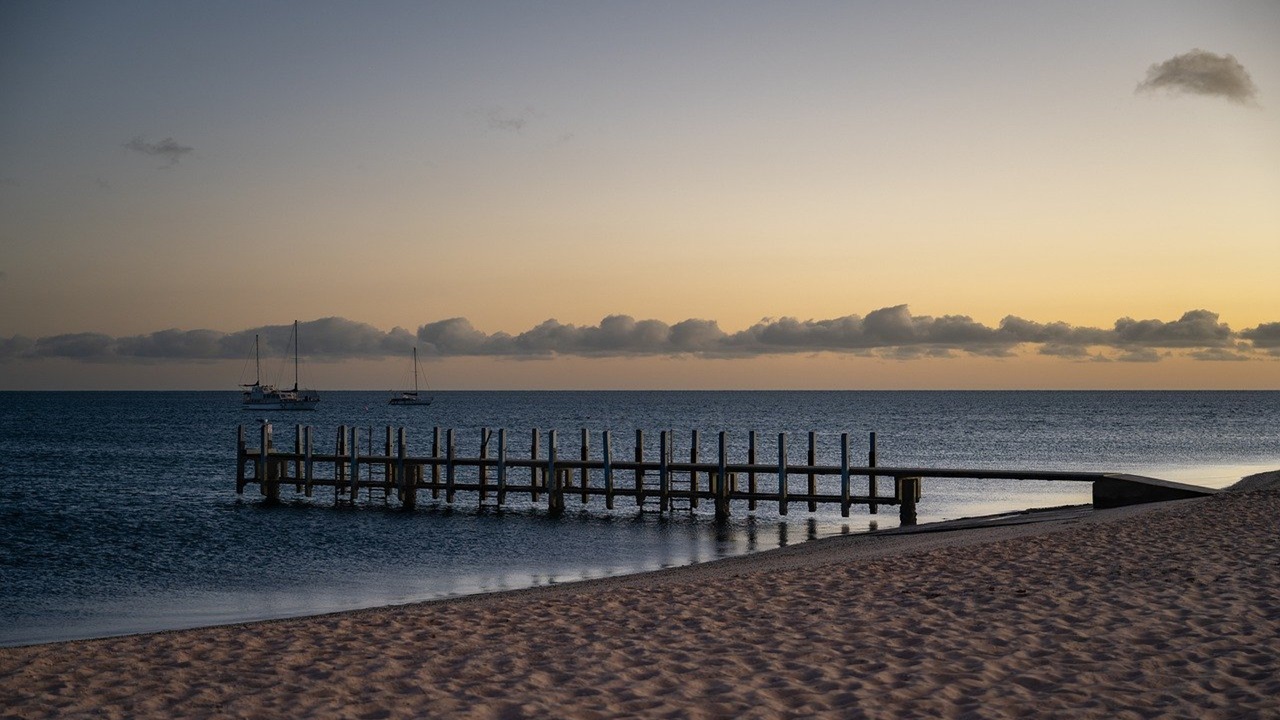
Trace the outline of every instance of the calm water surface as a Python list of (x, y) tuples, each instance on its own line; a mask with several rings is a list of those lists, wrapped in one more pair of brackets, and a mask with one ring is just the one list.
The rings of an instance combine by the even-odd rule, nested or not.
[[(257, 417), (241, 410), (238, 393), (7, 393), (0, 393), (0, 646), (297, 615), (571, 581), (699, 562), (829, 535), (895, 527), (895, 508), (874, 516), (857, 506), (849, 519), (830, 507), (812, 515), (797, 504), (785, 519), (764, 503), (754, 515), (736, 503), (730, 524), (715, 526), (705, 503), (697, 515), (642, 513), (625, 497), (611, 513), (598, 498), (585, 510), (573, 497), (559, 520), (513, 495), (509, 509), (476, 508), (474, 495), (463, 493), (452, 509), (423, 492), (417, 512), (375, 505), (335, 509), (331, 492), (296, 501), (286, 488), (284, 507), (263, 507), (253, 487), (242, 497), (234, 493), (234, 444), (236, 424), (256, 425)], [(878, 432), (880, 465), (1127, 471), (1220, 488), (1248, 473), (1280, 467), (1280, 392), (437, 392), (435, 404), (424, 408), (389, 408), (384, 393), (330, 392), (315, 413), (272, 415), (279, 437), (291, 444), (293, 422), (314, 425), (320, 451), (332, 450), (338, 424), (372, 428), (380, 441), (384, 425), (406, 426), (412, 453), (428, 453), (432, 426), (456, 429), (460, 454), (475, 455), (481, 428), (507, 428), (513, 456), (527, 454), (530, 429), (558, 429), (562, 454), (576, 452), (580, 427), (591, 430), (598, 454), (599, 430), (613, 431), (616, 454), (632, 451), (635, 429), (644, 429), (654, 458), (659, 429), (673, 430), (677, 457), (688, 457), (691, 430), (700, 429), (702, 457), (714, 456), (717, 431), (729, 431), (731, 457), (744, 459), (748, 431), (759, 431), (768, 458), (778, 433), (788, 432), (792, 459), (804, 455), (809, 430), (819, 432), (820, 463), (838, 464), (838, 435), (850, 432), (855, 457), (865, 457), (868, 431)], [(1086, 484), (926, 479), (920, 522), (1089, 501)]]

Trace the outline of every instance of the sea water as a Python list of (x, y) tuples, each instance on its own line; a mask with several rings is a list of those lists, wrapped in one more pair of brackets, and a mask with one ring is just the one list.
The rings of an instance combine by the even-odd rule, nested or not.
[[(595, 578), (705, 561), (835, 534), (895, 528), (897, 509), (856, 506), (848, 519), (829, 505), (812, 514), (799, 502), (782, 517), (776, 505), (762, 502), (754, 513), (735, 501), (730, 522), (716, 525), (710, 504), (661, 516), (652, 500), (642, 512), (632, 498), (619, 497), (611, 512), (598, 497), (585, 506), (568, 493), (563, 517), (550, 518), (541, 504), (513, 493), (502, 510), (479, 506), (475, 493), (459, 493), (452, 507), (420, 491), (419, 509), (408, 513), (376, 498), (355, 508), (335, 507), (332, 489), (319, 488), (309, 500), (284, 487), (282, 506), (266, 507), (255, 486), (238, 496), (234, 487), (236, 426), (245, 423), (252, 447), (261, 417), (242, 410), (237, 393), (198, 392), (0, 392), (0, 646), (302, 615)], [(645, 430), (647, 459), (656, 459), (658, 431), (672, 430), (677, 459), (689, 458), (693, 430), (700, 430), (700, 458), (715, 460), (718, 432), (726, 431), (731, 461), (745, 462), (748, 432), (757, 430), (760, 462), (776, 462), (778, 433), (788, 434), (790, 463), (806, 461), (809, 431), (818, 432), (818, 464), (839, 464), (839, 434), (849, 432), (854, 465), (867, 456), (869, 432), (877, 432), (880, 466), (1124, 471), (1220, 488), (1246, 474), (1280, 467), (1280, 392), (779, 392), (443, 392), (427, 407), (388, 407), (384, 392), (328, 392), (316, 412), (270, 414), (279, 447), (292, 447), (295, 422), (314, 426), (318, 452), (332, 452), (338, 425), (361, 427), (361, 441), (380, 449), (387, 425), (407, 428), (411, 455), (429, 454), (432, 428), (454, 428), (459, 455), (476, 456), (482, 429), (507, 429), (509, 457), (527, 457), (532, 430), (556, 431), (562, 456), (577, 457), (581, 428), (591, 432), (592, 457), (599, 457), (600, 430), (611, 430), (616, 458), (633, 456), (636, 428)], [(920, 522), (1089, 502), (1088, 483), (925, 479)]]

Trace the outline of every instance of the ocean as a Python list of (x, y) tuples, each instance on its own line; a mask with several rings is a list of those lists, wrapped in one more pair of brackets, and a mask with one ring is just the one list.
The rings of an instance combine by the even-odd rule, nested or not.
[[(460, 493), (453, 507), (420, 492), (418, 509), (409, 513), (379, 500), (335, 508), (331, 489), (298, 499), (286, 485), (281, 506), (265, 506), (255, 488), (235, 494), (235, 436), (239, 423), (254, 432), (260, 416), (244, 411), (235, 392), (0, 392), (0, 645), (16, 645), (321, 613), (573, 581), (701, 562), (843, 533), (872, 532), (897, 526), (896, 507), (874, 515), (857, 505), (848, 519), (832, 506), (810, 514), (798, 503), (785, 518), (766, 502), (754, 514), (736, 502), (728, 524), (713, 523), (710, 505), (659, 516), (652, 500), (642, 513), (631, 498), (620, 498), (611, 512), (598, 497), (585, 507), (571, 495), (560, 518), (515, 497), (503, 509), (477, 506), (474, 494)], [(411, 454), (427, 454), (433, 427), (455, 429), (460, 455), (475, 455), (482, 428), (507, 428), (511, 456), (526, 455), (531, 429), (558, 430), (562, 455), (576, 453), (580, 428), (590, 429), (595, 454), (602, 429), (612, 430), (616, 455), (632, 452), (635, 429), (644, 429), (653, 459), (659, 430), (674, 431), (676, 457), (688, 457), (691, 431), (700, 430), (702, 457), (714, 457), (717, 432), (729, 433), (731, 459), (744, 459), (748, 431), (757, 430), (767, 458), (779, 433), (788, 433), (793, 463), (804, 455), (810, 430), (819, 435), (819, 463), (838, 464), (839, 434), (850, 433), (854, 458), (866, 458), (868, 432), (877, 432), (879, 465), (1124, 471), (1212, 487), (1229, 485), (1244, 474), (1280, 468), (1280, 392), (670, 392), (438, 392), (431, 407), (390, 407), (382, 392), (327, 392), (316, 412), (271, 414), (279, 441), (291, 446), (294, 422), (313, 425), (319, 451), (331, 451), (339, 424), (371, 429), (378, 446), (386, 425), (407, 427)], [(1090, 487), (1083, 483), (925, 479), (919, 522), (1089, 502)]]

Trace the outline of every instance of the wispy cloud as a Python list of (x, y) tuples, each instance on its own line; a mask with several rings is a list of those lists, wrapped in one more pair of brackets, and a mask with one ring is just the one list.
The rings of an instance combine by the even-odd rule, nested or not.
[(510, 111), (500, 106), (496, 106), (483, 109), (475, 113), (483, 119), (488, 129), (506, 132), (521, 132), (531, 120), (537, 116), (536, 110), (530, 106), (518, 111)]
[(149, 142), (139, 136), (122, 145), (123, 147), (133, 152), (139, 153), (144, 155), (163, 158), (167, 161), (166, 168), (177, 164), (184, 155), (191, 153), (194, 149), (190, 146), (180, 144), (171, 137), (166, 138), (157, 142)]
[[(1280, 321), (1236, 332), (1209, 310), (1191, 310), (1174, 320), (1120, 318), (1111, 328), (1075, 326), (1062, 322), (1041, 323), (1010, 315), (993, 327), (963, 315), (913, 315), (905, 304), (826, 320), (769, 317), (741, 331), (725, 332), (715, 320), (689, 319), (675, 323), (617, 315), (606, 316), (596, 325), (577, 326), (550, 319), (520, 333), (483, 332), (462, 316), (426, 323), (413, 332), (398, 327), (388, 331), (337, 316), (301, 323), (302, 351), (314, 361), (401, 356), (416, 345), (425, 357), (492, 357), (509, 358), (663, 356), (734, 358), (825, 352), (862, 355), (894, 360), (963, 356), (1010, 357), (1028, 351), (1069, 361), (1155, 362), (1175, 354), (1206, 361), (1257, 359), (1280, 354)], [(292, 325), (274, 325), (234, 331), (168, 329), (142, 335), (115, 337), (99, 333), (78, 333), (35, 338), (19, 336), (0, 338), (0, 360), (56, 357), (92, 361), (220, 360), (244, 358), (260, 335), (263, 354), (282, 354), (288, 349)]]
[(1198, 49), (1194, 49), (1149, 67), (1146, 78), (1137, 85), (1136, 92), (1150, 92), (1161, 90), (1176, 93), (1185, 93), (1221, 97), (1238, 104), (1252, 104), (1256, 95), (1257, 88), (1249, 74), (1238, 60), (1232, 55), (1219, 55)]

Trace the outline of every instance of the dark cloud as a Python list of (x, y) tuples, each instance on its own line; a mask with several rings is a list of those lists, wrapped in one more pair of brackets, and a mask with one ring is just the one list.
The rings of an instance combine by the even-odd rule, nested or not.
[(1219, 322), (1219, 314), (1204, 310), (1193, 310), (1185, 313), (1179, 320), (1166, 323), (1159, 320), (1146, 320), (1138, 321), (1127, 317), (1116, 321), (1113, 344), (1124, 346), (1175, 348), (1222, 347), (1232, 344), (1233, 334), (1228, 325)]
[(1189, 357), (1199, 360), (1206, 361), (1247, 361), (1253, 358), (1231, 349), (1223, 348), (1206, 348), (1208, 349), (1199, 350), (1188, 353)]
[(0, 337), (0, 360), (6, 360), (30, 355), (35, 345), (35, 340), (31, 338), (20, 335), (17, 335), (7, 338)]
[[(1008, 358), (1025, 345), (1042, 355), (1074, 360), (1154, 362), (1176, 351), (1203, 360), (1225, 360), (1258, 357), (1258, 350), (1280, 351), (1280, 323), (1266, 323), (1237, 334), (1209, 310), (1192, 310), (1173, 321), (1121, 318), (1109, 329), (1030, 321), (1010, 314), (993, 328), (963, 315), (913, 315), (905, 304), (821, 321), (787, 317), (764, 319), (742, 331), (726, 334), (714, 320), (690, 319), (673, 324), (623, 315), (608, 315), (597, 325), (578, 326), (549, 319), (519, 334), (485, 333), (460, 316), (422, 325), (415, 333), (398, 327), (385, 332), (371, 325), (334, 316), (300, 323), (300, 353), (316, 361), (389, 357), (406, 354), (416, 345), (423, 356), (536, 358), (563, 355), (585, 357), (650, 356), (749, 357), (765, 355), (832, 352), (897, 359), (954, 357), (958, 354)], [(257, 327), (233, 332), (169, 329), (143, 335), (115, 338), (94, 332), (36, 338), (0, 338), (0, 360), (59, 356), (89, 360), (211, 360), (244, 358), (252, 351), (255, 335), (260, 339), (262, 357), (291, 353), (292, 324)]]
[(194, 151), (192, 147), (180, 144), (171, 137), (166, 138), (157, 142), (149, 142), (140, 137), (136, 137), (123, 145), (128, 150), (145, 155), (163, 158), (167, 161), (167, 166), (176, 165), (183, 156)]
[(1162, 356), (1158, 351), (1152, 348), (1138, 348), (1123, 352), (1116, 360), (1122, 362), (1151, 363), (1160, 361)]
[(1252, 103), (1258, 90), (1248, 73), (1233, 55), (1217, 55), (1197, 48), (1150, 67), (1146, 77), (1136, 88), (1136, 92), (1149, 92), (1161, 90), (1177, 93), (1186, 93), (1221, 97), (1240, 104)]
[(31, 350), (31, 354), (38, 357), (56, 357), (89, 360), (98, 360), (107, 359), (113, 354), (115, 339), (108, 335), (97, 333), (77, 333), (38, 338)]
[(1280, 321), (1271, 323), (1265, 323), (1253, 328), (1242, 331), (1240, 337), (1250, 341), (1257, 348), (1273, 348), (1280, 349)]

